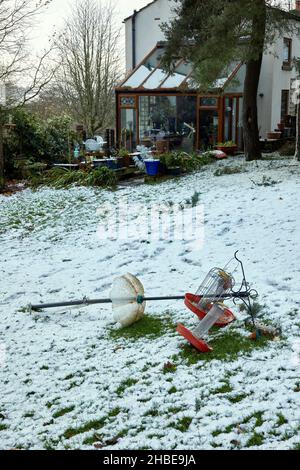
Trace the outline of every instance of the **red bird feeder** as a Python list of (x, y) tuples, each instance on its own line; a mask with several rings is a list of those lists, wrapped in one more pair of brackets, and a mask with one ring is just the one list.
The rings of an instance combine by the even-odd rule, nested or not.
[(213, 349), (208, 345), (204, 339), (212, 327), (215, 326), (222, 328), (233, 322), (235, 318), (232, 312), (224, 305), (222, 301), (233, 289), (235, 282), (231, 274), (220, 268), (214, 268), (209, 273), (195, 295), (190, 294), (186, 294), (185, 299), (185, 304), (192, 312), (196, 314), (200, 321), (199, 325), (192, 331), (180, 324), (177, 328), (177, 332), (190, 342), (197, 350), (204, 353), (211, 352)]

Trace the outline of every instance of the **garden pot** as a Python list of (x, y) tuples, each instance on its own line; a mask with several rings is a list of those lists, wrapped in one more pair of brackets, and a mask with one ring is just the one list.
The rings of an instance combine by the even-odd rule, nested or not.
[(271, 132), (267, 133), (267, 139), (272, 140), (278, 140), (282, 137), (282, 133), (280, 132)]
[(180, 167), (171, 167), (173, 168), (168, 168), (168, 174), (174, 176), (180, 176), (182, 172)]
[(160, 162), (159, 163), (159, 174), (164, 175), (167, 173), (167, 168), (165, 164)]
[(125, 164), (124, 166), (124, 158), (122, 157), (117, 157), (117, 168), (120, 169), (124, 168)]
[(216, 149), (226, 154), (226, 155), (234, 156), (237, 150), (237, 145), (233, 146), (217, 146)]
[(132, 165), (133, 161), (131, 156), (129, 155), (127, 155), (120, 158), (124, 159), (123, 160), (123, 166), (126, 167), (130, 167), (128, 166)]
[(104, 166), (108, 166), (106, 164), (106, 159), (95, 159), (93, 162), (94, 169), (95, 168), (100, 168)]
[(148, 176), (157, 176), (159, 172), (159, 168), (160, 162), (159, 160), (145, 160), (144, 162), (146, 167), (146, 171)]
[(106, 164), (109, 169), (114, 170), (118, 169), (118, 162), (116, 158), (106, 159)]

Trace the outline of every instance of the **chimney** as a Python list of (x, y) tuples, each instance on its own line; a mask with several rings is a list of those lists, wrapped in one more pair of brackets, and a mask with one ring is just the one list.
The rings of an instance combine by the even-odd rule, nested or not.
[(300, 0), (296, 0), (295, 4), (296, 2), (296, 10), (299, 11), (300, 11)]

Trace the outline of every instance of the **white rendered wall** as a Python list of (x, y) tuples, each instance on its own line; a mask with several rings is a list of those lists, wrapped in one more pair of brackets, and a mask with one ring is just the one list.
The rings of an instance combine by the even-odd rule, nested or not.
[[(161, 41), (165, 39), (164, 35), (160, 28), (161, 23), (170, 21), (173, 15), (172, 10), (172, 6), (174, 6), (174, 2), (167, 0), (158, 0), (151, 4), (146, 8), (139, 12), (136, 17), (136, 65), (138, 65), (152, 49), (156, 46), (157, 42)], [(125, 22), (126, 59), (126, 72), (130, 71), (132, 68), (132, 18), (131, 18)]]
[[(276, 129), (281, 117), (281, 90), (291, 90), (291, 79), (297, 78), (294, 67), (292, 71), (282, 70), (283, 56), (283, 35), (275, 43), (264, 55), (258, 93), (258, 114), (260, 134), (261, 138), (266, 138), (267, 133)], [(170, 21), (173, 15), (172, 8), (175, 2), (167, 0), (158, 0), (141, 11), (136, 15), (136, 66), (140, 63), (155, 46), (158, 42), (164, 40), (164, 35), (159, 26), (164, 22)], [(125, 22), (126, 48), (126, 72), (132, 70), (132, 18)], [(284, 37), (292, 37), (292, 57), (300, 58), (300, 38), (296, 34), (292, 35), (288, 34)], [(243, 92), (243, 85), (245, 70), (243, 66), (236, 77), (240, 79), (240, 84), (230, 88), (225, 91), (238, 92)]]

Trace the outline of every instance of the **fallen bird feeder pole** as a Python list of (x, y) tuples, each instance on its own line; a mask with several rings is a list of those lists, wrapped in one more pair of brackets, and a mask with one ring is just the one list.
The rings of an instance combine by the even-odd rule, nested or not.
[[(30, 309), (33, 311), (37, 311), (47, 309), (51, 309), (63, 307), (88, 306), (92, 305), (109, 304), (113, 303), (111, 299), (86, 299), (81, 300), (57, 303), (53, 303), (34, 305), (30, 305)], [(183, 295), (181, 296), (157, 297), (146, 297), (127, 299), (129, 298), (119, 299), (120, 302), (124, 301), (125, 302), (137, 302), (139, 303), (157, 301), (173, 301), (185, 300), (185, 296)], [(249, 292), (241, 292), (237, 294), (230, 294), (222, 296), (223, 301), (224, 300), (232, 298), (249, 298)]]

